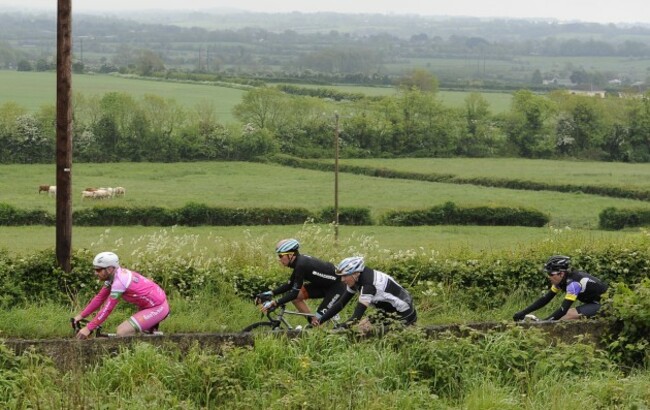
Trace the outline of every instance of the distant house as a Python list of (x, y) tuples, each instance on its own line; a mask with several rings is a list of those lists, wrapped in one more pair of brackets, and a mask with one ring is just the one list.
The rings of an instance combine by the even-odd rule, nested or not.
[(585, 96), (594, 97), (605, 98), (605, 96), (606, 92), (602, 90), (596, 91), (590, 90), (592, 91), (578, 90), (569, 90), (569, 93), (573, 95)]
[(608, 81), (608, 84), (615, 86), (620, 86), (622, 83), (623, 82), (619, 79), (613, 79)]
[(555, 77), (547, 80), (543, 80), (543, 85), (553, 86), (566, 87), (570, 87), (574, 85), (572, 81), (570, 79), (566, 78), (559, 78)]

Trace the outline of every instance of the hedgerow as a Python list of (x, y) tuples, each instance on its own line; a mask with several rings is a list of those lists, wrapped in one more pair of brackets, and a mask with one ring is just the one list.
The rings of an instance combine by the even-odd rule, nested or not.
[(608, 207), (599, 214), (599, 224), (600, 228), (604, 229), (619, 230), (628, 227), (650, 226), (650, 210), (642, 209), (619, 209), (612, 207)]
[[(399, 179), (456, 184), (466, 184), (489, 187), (537, 191), (578, 192), (609, 197), (633, 199), (645, 201), (650, 201), (650, 191), (637, 189), (602, 185), (566, 184), (555, 184), (543, 182), (489, 177), (480, 177), (464, 178), (451, 174), (407, 172), (384, 168), (378, 168), (339, 164), (338, 171), (384, 178)], [(268, 161), (292, 167), (332, 172), (334, 168), (334, 164), (313, 160), (297, 158), (282, 154), (275, 154), (268, 157)]]

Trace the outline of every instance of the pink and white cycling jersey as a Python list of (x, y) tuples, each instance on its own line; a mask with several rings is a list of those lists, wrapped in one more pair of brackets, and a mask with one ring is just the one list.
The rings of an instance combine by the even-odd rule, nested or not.
[(81, 317), (87, 317), (99, 308), (101, 308), (95, 317), (88, 325), (88, 329), (92, 331), (104, 322), (113, 310), (121, 297), (127, 302), (137, 305), (140, 311), (163, 305), (166, 307), (154, 312), (154, 316), (161, 316), (159, 317), (145, 317), (147, 321), (153, 322), (153, 324), (160, 322), (165, 317), (168, 312), (167, 300), (165, 292), (156, 283), (136, 272), (123, 268), (118, 268), (115, 273), (112, 281), (106, 281), (102, 288), (81, 313)]

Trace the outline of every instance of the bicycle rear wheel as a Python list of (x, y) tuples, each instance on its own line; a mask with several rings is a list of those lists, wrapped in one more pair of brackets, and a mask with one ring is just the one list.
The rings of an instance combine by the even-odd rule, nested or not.
[(257, 322), (250, 325), (244, 328), (241, 332), (248, 332), (256, 334), (267, 334), (275, 330), (281, 328), (277, 324), (267, 321), (262, 322)]

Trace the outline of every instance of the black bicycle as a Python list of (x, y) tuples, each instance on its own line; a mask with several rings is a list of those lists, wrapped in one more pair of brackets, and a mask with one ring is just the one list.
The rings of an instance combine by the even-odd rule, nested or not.
[(263, 333), (271, 331), (301, 330), (304, 327), (300, 325), (294, 327), (287, 319), (285, 316), (289, 315), (300, 316), (308, 318), (312, 318), (316, 315), (288, 310), (284, 304), (277, 307), (275, 310), (267, 311), (265, 315), (267, 320), (256, 322), (244, 328), (242, 332), (256, 332)]

